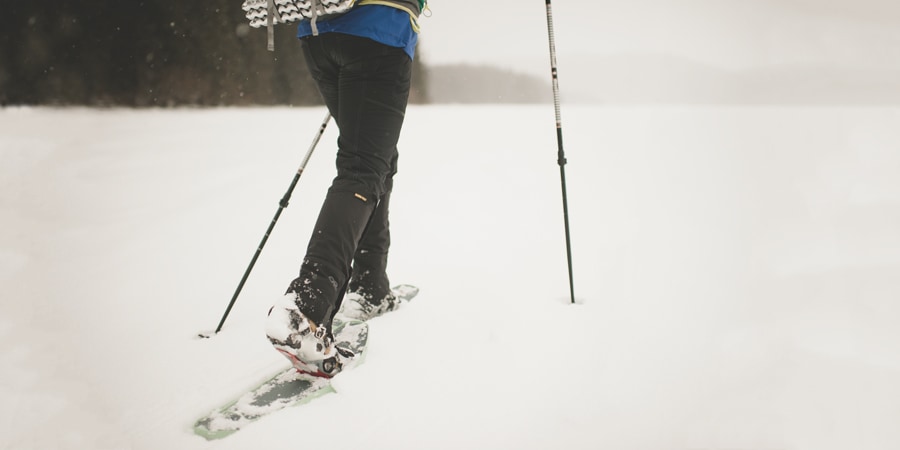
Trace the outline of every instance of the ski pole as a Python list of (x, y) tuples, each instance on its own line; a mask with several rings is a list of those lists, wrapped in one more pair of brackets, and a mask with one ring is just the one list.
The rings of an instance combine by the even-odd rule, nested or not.
[(560, 170), (565, 231), (569, 282), (569, 287), (571, 299), (571, 304), (575, 302), (572, 261), (571, 240), (568, 209), (565, 168), (567, 162), (563, 147), (563, 142), (558, 74), (553, 23), (552, 16), (551, 0), (546, 0), (546, 9), (551, 65), (552, 85), (555, 111), (556, 125), (556, 131), (558, 147), (558, 163)]
[[(279, 202), (279, 206), (263, 237), (239, 283), (216, 329), (212, 334), (217, 334), (222, 328), (224, 323), (237, 299), (257, 260), (283, 210), (287, 207), (291, 196), (314, 150), (323, 134), (331, 117), (330, 113), (327, 113), (315, 135), (309, 148), (287, 191)], [(200, 333), (199, 336), (206, 339), (212, 335), (208, 333)]]

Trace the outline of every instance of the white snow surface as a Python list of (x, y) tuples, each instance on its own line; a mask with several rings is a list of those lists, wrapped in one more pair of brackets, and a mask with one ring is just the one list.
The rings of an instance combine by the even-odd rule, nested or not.
[(900, 447), (900, 134), (900, 108), (562, 106), (577, 305), (569, 304), (557, 147), (552, 106), (413, 106), (408, 110), (392, 207), (393, 244), (389, 272), (393, 282), (417, 284), (422, 290), (411, 304), (371, 322), (366, 363), (335, 378), (337, 393), (274, 414), (221, 441), (208, 442), (192, 433), (192, 422), (288, 364), (265, 339), (265, 314), (296, 274), (316, 215), (334, 171), (335, 126), (326, 132), (221, 333), (205, 341), (196, 335), (215, 328), (325, 112), (320, 108), (129, 110), (10, 108), (0, 110), (0, 449), (664, 449), (895, 449)]

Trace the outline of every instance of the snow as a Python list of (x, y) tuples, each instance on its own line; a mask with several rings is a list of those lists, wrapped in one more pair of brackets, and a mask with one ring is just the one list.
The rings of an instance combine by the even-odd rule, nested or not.
[(264, 339), (265, 314), (296, 274), (317, 211), (333, 173), (335, 126), (328, 128), (221, 333), (207, 340), (195, 336), (216, 326), (324, 114), (321, 108), (122, 110), (11, 108), (0, 110), (0, 376), (0, 449), (286, 449), (290, 448), (479, 449), (887, 449), (900, 447), (900, 132), (899, 108), (709, 107), (563, 107), (577, 305), (569, 304), (553, 108), (536, 106), (412, 106), (408, 112), (392, 209), (391, 281), (420, 285), (420, 295), (403, 309), (372, 321), (366, 363), (335, 378), (336, 393), (272, 415), (221, 441), (208, 442), (192, 433), (193, 422), (288, 364)]

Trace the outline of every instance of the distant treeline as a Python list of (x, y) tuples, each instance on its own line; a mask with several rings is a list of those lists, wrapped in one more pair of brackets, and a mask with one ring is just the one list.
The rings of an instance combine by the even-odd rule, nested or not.
[[(253, 105), (289, 104), (297, 105), (320, 104), (320, 100), (302, 58), (292, 25), (276, 26), (276, 53), (266, 51), (266, 31), (247, 27), (240, 0), (206, 0), (194, 2), (163, 0), (69, 0), (61, 2), (16, 0), (5, 2), (0, 21), (0, 105), (37, 104), (102, 106)], [(428, 100), (420, 58), (416, 58), (411, 102), (422, 103)]]

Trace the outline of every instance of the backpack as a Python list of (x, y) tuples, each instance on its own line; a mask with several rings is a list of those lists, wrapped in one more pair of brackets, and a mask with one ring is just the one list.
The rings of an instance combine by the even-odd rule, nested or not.
[(257, 28), (265, 25), (283, 23), (291, 23), (306, 19), (310, 20), (339, 14), (349, 11), (355, 4), (357, 0), (245, 0), (242, 6), (251, 27)]
[[(245, 0), (242, 5), (243, 9), (251, 27), (257, 28), (266, 25), (268, 33), (268, 49), (274, 52), (274, 24), (289, 23), (305, 20), (309, 20), (314, 34), (318, 34), (316, 23), (317, 19), (325, 19), (337, 16), (347, 12), (359, 2), (365, 4), (366, 0)], [(421, 12), (426, 6), (428, 0), (417, 0)]]

